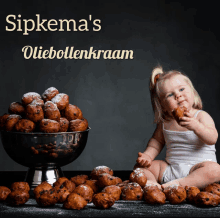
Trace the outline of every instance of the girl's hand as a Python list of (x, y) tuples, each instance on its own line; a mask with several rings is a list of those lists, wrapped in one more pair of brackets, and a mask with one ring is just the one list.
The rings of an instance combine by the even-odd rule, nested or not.
[(136, 161), (139, 165), (139, 166), (144, 167), (150, 167), (152, 163), (152, 159), (149, 155), (139, 152), (138, 155), (138, 157)]
[(184, 117), (181, 117), (179, 120), (178, 124), (183, 127), (187, 128), (188, 130), (192, 130), (192, 131), (196, 130), (197, 126), (198, 128), (199, 122), (194, 116), (194, 114), (191, 114), (193, 113), (186, 111), (188, 112), (184, 112)]

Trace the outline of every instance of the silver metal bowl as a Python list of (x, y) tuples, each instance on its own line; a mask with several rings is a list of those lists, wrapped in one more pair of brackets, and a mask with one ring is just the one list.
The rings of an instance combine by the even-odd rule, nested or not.
[(60, 167), (64, 166), (72, 162), (80, 156), (86, 145), (89, 131), (91, 128), (89, 127), (86, 131), (80, 132), (69, 132), (47, 133), (35, 132), (37, 133), (29, 133), (15, 132), (1, 131), (1, 138), (3, 146), (7, 154), (16, 162), (20, 164), (29, 168), (25, 179), (30, 185), (32, 190), (43, 181), (47, 181), (48, 183), (52, 184), (60, 177), (64, 176)]

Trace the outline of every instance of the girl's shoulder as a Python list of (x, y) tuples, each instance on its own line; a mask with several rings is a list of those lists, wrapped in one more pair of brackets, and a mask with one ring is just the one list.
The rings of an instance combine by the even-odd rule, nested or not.
[(199, 117), (197, 118), (204, 116), (209, 115), (206, 111), (202, 110), (195, 109), (194, 116), (195, 117)]
[(197, 114), (196, 118), (200, 121), (206, 122), (211, 121), (212, 123), (213, 119), (209, 113), (203, 110), (199, 110), (196, 112)]
[(193, 113), (193, 117), (198, 118), (199, 118), (199, 116), (203, 115), (203, 111), (204, 113), (205, 111), (197, 109), (194, 109), (192, 113)]
[(209, 114), (205, 111), (200, 109), (194, 109), (189, 113), (191, 113), (191, 117), (192, 115), (193, 117), (198, 119), (204, 116), (208, 115)]
[(163, 143), (164, 141), (163, 129), (163, 125), (162, 122), (158, 122), (160, 123), (157, 123), (157, 126), (153, 134), (153, 138), (157, 139), (159, 142)]

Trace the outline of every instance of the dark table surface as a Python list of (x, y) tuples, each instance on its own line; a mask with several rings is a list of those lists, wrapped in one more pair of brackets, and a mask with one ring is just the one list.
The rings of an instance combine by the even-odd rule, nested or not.
[[(0, 217), (27, 217), (31, 218), (40, 217), (50, 217), (54, 218), (59, 217), (122, 217), (220, 217), (220, 205), (216, 207), (201, 208), (184, 202), (178, 205), (171, 205), (168, 201), (163, 205), (150, 205), (142, 201), (126, 201), (122, 200), (116, 201), (114, 205), (110, 208), (105, 210), (96, 208), (93, 203), (89, 203), (84, 209), (80, 210), (68, 210), (64, 209), (62, 204), (56, 204), (55, 206), (46, 208), (42, 208), (38, 206), (35, 199), (31, 197), (25, 205), (14, 207), (8, 205), (4, 202), (0, 203)], [(16, 181), (24, 181), (26, 172), (10, 171), (12, 172), (0, 172), (0, 186), (5, 186), (10, 187), (11, 184)], [(70, 178), (76, 175), (84, 174), (89, 175), (90, 171), (64, 171), (64, 177)], [(128, 179), (131, 171), (114, 171), (114, 176), (119, 176), (123, 180)]]

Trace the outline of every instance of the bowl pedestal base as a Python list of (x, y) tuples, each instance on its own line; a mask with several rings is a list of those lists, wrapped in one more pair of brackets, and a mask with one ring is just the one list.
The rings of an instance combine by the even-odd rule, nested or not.
[(60, 167), (56, 165), (51, 165), (53, 166), (44, 166), (40, 167), (38, 166), (29, 168), (26, 174), (25, 181), (29, 184), (31, 191), (33, 191), (35, 187), (36, 187), (45, 181), (52, 185), (53, 187), (53, 183), (57, 181), (58, 179), (59, 178), (64, 176), (62, 171)]

